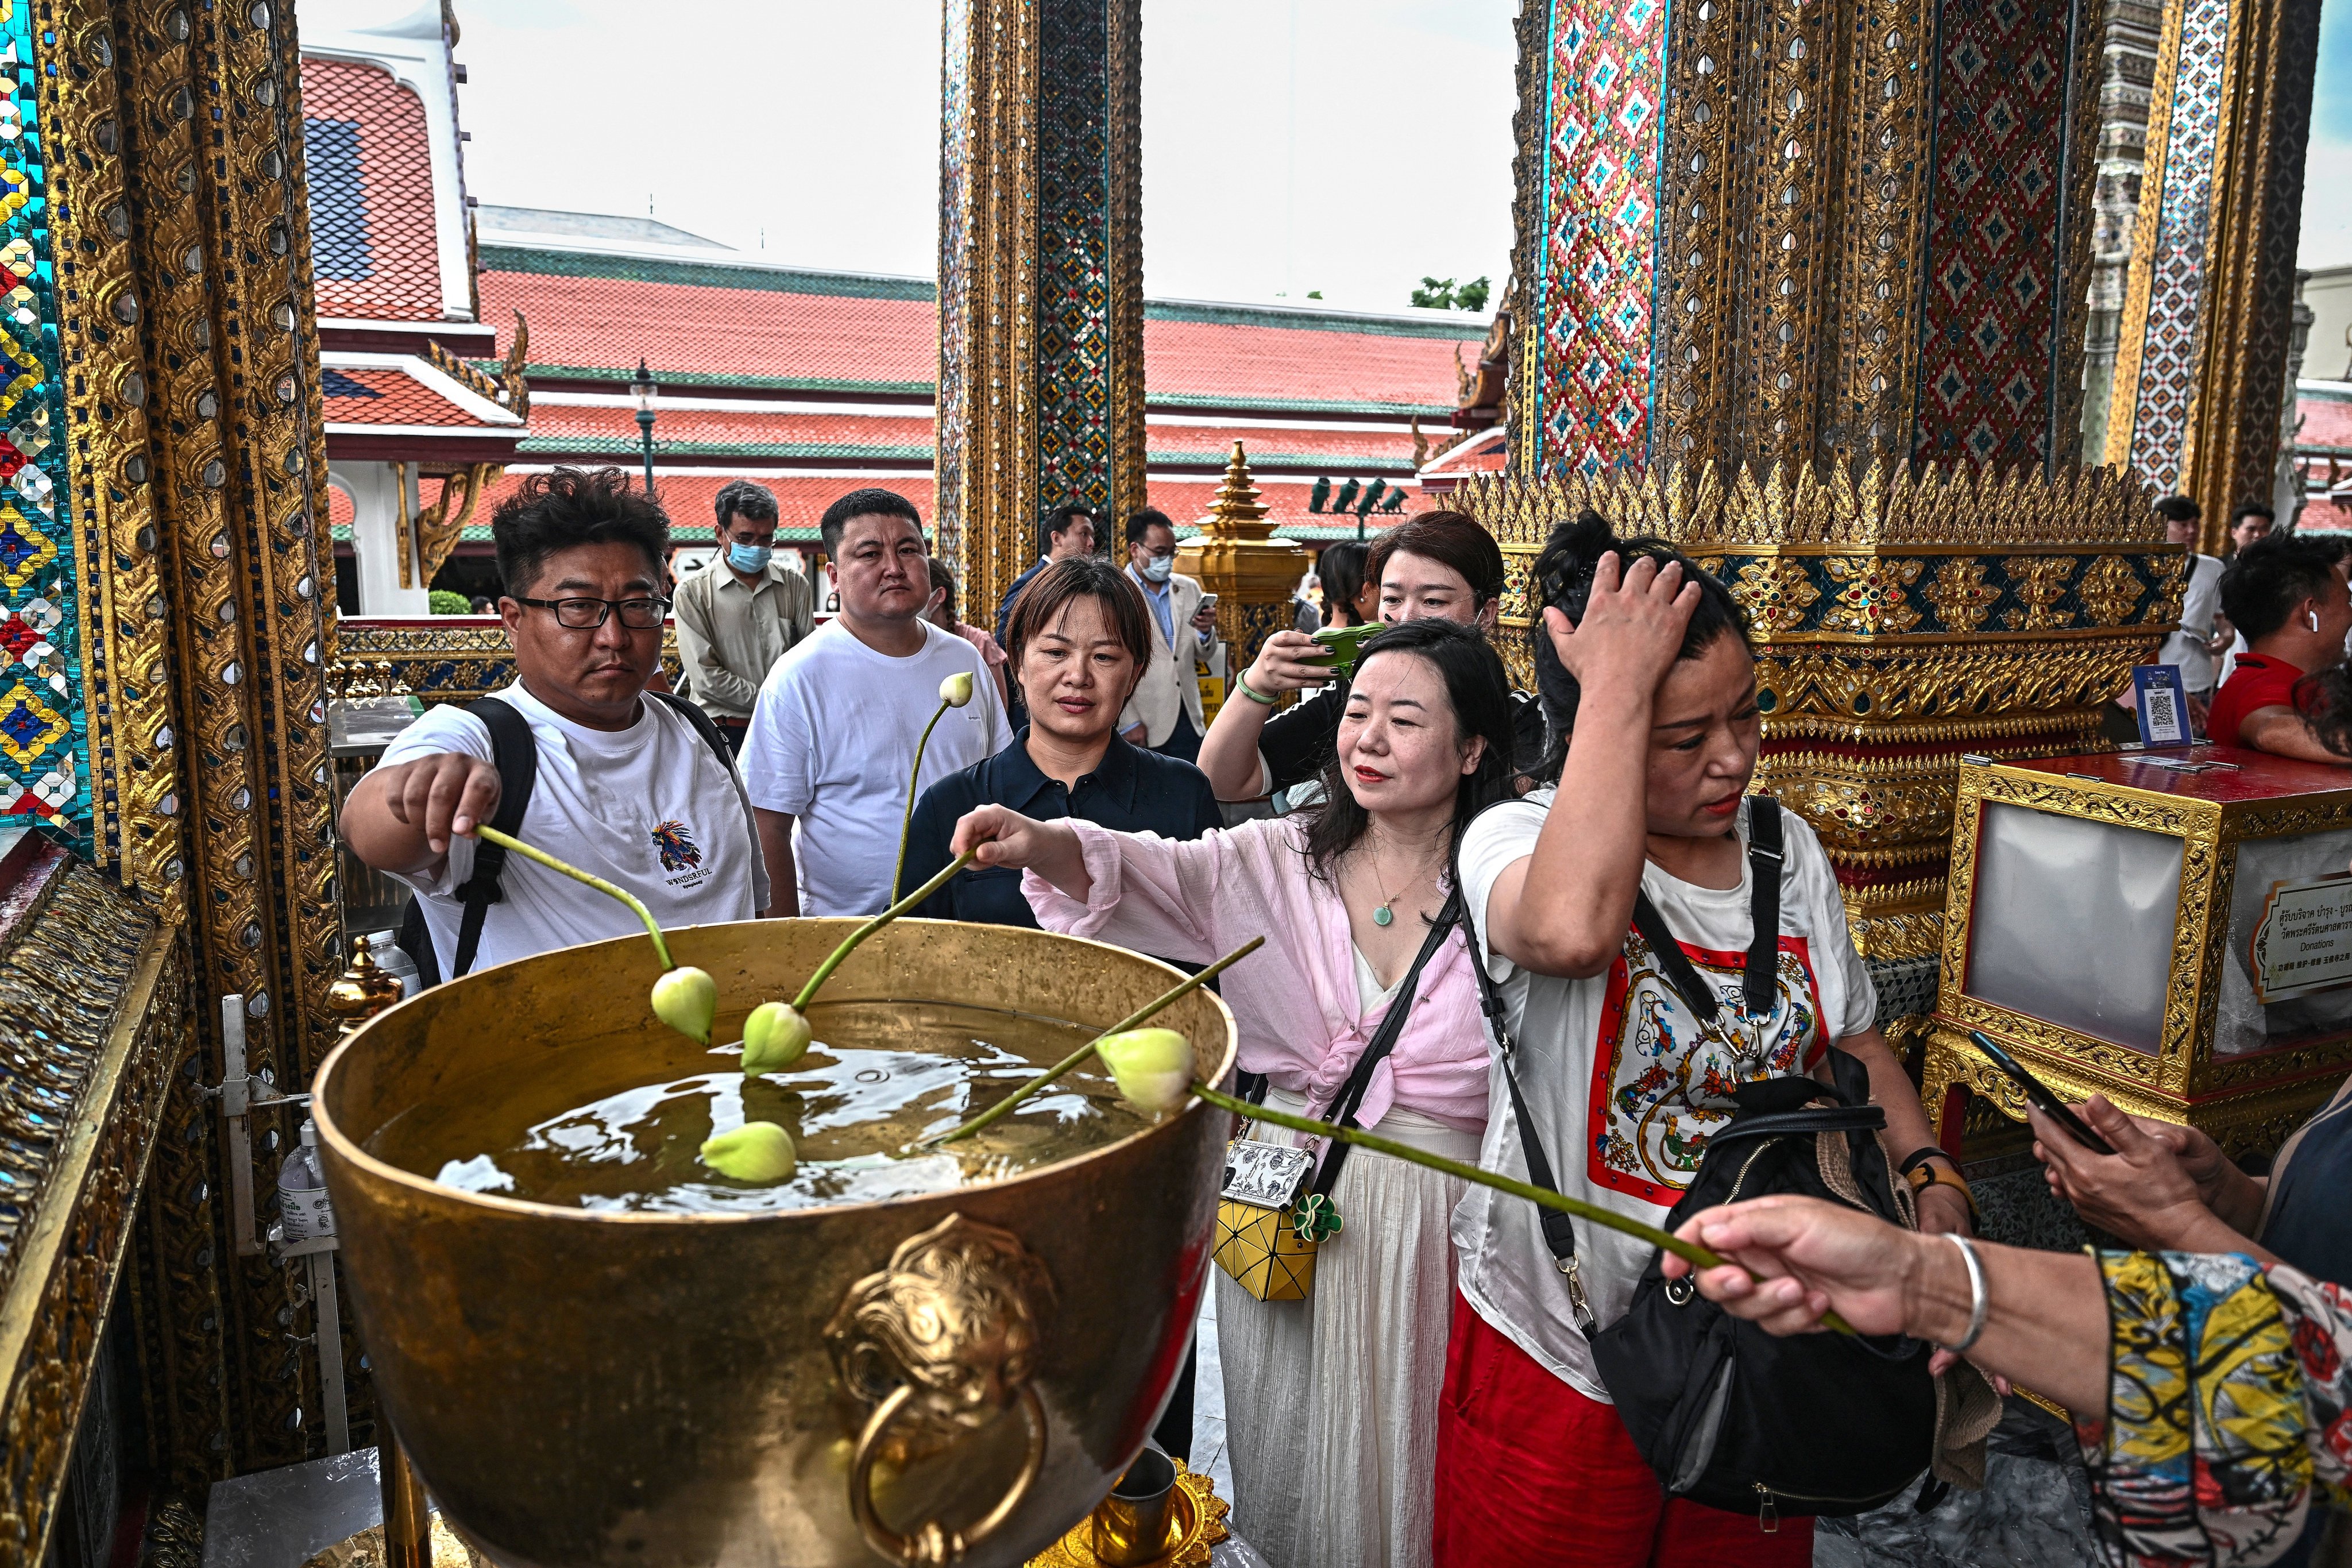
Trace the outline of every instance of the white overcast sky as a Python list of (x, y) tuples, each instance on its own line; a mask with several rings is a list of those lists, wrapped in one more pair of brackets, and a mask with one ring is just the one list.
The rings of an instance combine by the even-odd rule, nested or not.
[[(482, 203), (644, 216), (738, 247), (798, 264), (926, 275), (935, 270), (940, 27), (939, 0), (665, 0), (654, 27), (639, 0), (458, 0), (467, 187)], [(1257, 300), (1321, 289), (1328, 300), (1368, 308), (1401, 308), (1422, 276), (1503, 279), (1508, 269), (1514, 0), (1146, 0), (1143, 60), (1145, 287), (1151, 296)]]
[[(484, 203), (632, 215), (646, 213), (711, 238), (797, 264), (925, 275), (935, 269), (940, 36), (939, 0), (666, 0), (652, 28), (639, 0), (459, 0), (468, 187)], [(1514, 0), (1144, 0), (1145, 286), (1151, 296), (1256, 300), (1320, 289), (1334, 303), (1400, 308), (1421, 276), (1504, 279), (1508, 268)], [(2325, 0), (2322, 58), (2300, 260), (2305, 268), (2352, 264), (2352, 0)]]

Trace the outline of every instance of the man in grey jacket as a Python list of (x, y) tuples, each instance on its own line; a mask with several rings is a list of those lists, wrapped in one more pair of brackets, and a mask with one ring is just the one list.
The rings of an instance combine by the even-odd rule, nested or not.
[(700, 572), (685, 576), (676, 590), (674, 607), (679, 650), (691, 697), (703, 710), (739, 753), (761, 683), (778, 658), (811, 633), (813, 595), (805, 577), (774, 559), (773, 543), (780, 516), (774, 495), (761, 485), (740, 479), (722, 487), (715, 499), (719, 555)]

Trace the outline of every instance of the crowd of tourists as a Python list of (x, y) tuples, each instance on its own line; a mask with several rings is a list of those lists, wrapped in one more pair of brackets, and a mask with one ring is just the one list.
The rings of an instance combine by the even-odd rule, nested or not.
[[(1318, 1145), (1315, 1190), (1346, 1222), (1323, 1242), (1305, 1299), (1272, 1300), (1221, 1271), (1216, 1303), (1236, 1531), (1281, 1568), (1525, 1563), (1793, 1564), (1812, 1561), (1812, 1517), (1852, 1499), (1770, 1489), (1736, 1509), (1661, 1460), (1659, 1410), (1690, 1408), (1627, 1344), (1677, 1330), (1695, 1291), (1766, 1333), (1841, 1347), (1834, 1385), (1795, 1391), (1790, 1410), (1926, 1393), (1917, 1474), (1979, 1482), (1996, 1379), (2016, 1378), (2076, 1411), (2104, 1547), (2118, 1563), (2259, 1563), (2310, 1549), (2307, 1514), (2348, 1482), (2352, 1249), (2331, 1181), (2352, 1151), (2340, 1097), (2266, 1184), (2240, 1173), (2201, 1135), (2089, 1103), (2106, 1155), (2036, 1120), (2054, 1190), (2139, 1253), (2032, 1254), (1973, 1241), (1974, 1201), (1885, 1038), (1826, 855), (1802, 818), (1752, 793), (1761, 726), (1745, 614), (1723, 584), (1663, 542), (1621, 539), (1591, 512), (1554, 533), (1528, 583), (1534, 693), (1514, 689), (1496, 645), (1507, 572), (1492, 536), (1460, 513), (1423, 512), (1321, 563), (1324, 618), (1384, 624), (1339, 679), (1304, 629), (1269, 636), (1206, 721), (1196, 676), (1216, 624), (1159, 512), (1118, 521), (1059, 508), (990, 629), (965, 624), (914, 505), (882, 489), (845, 494), (820, 522), (835, 618), (812, 626), (812, 584), (774, 558), (775, 501), (751, 484), (720, 492), (718, 559), (666, 602), (667, 518), (618, 473), (562, 470), (531, 479), (492, 520), (517, 679), (488, 700), (427, 710), (350, 795), (342, 826), (352, 851), (415, 889), (420, 969), (439, 976), (635, 929), (627, 912), (471, 837), (494, 823), (633, 891), (665, 922), (873, 913), (974, 851), (918, 913), (1071, 932), (1194, 967), (1265, 937), (1220, 983), (1238, 1025), (1244, 1092), (1655, 1225), (1667, 1221), (1737, 1120), (1840, 1107), (1883, 1129), (1821, 1198), (1794, 1190), (1679, 1217), (1725, 1264), (1696, 1271), (1617, 1233), (1416, 1164)], [(2246, 646), (2199, 704), (2248, 742), (2342, 757), (2352, 708), (2303, 688), (2352, 626), (2342, 563), (2284, 538), (2248, 544), (2218, 580), (2220, 608)], [(929, 735), (901, 866), (898, 830), (919, 737), (955, 675), (974, 689)], [(1181, 1457), (1192, 1427), (1189, 1364), (1155, 1436)], [(665, 618), (675, 608), (688, 696), (657, 689)], [(1769, 1433), (1780, 1447), (1843, 1458), (1812, 1429)], [(1294, 1143), (1256, 1121), (1237, 1136)]]

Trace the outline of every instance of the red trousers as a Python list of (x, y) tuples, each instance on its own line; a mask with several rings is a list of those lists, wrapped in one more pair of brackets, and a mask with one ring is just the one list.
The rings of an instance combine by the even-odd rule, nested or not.
[(1812, 1520), (1783, 1519), (1767, 1534), (1757, 1519), (1666, 1497), (1611, 1405), (1586, 1398), (1486, 1323), (1457, 1295), (1439, 1412), (1435, 1467), (1434, 1568), (1808, 1568), (1812, 1559)]

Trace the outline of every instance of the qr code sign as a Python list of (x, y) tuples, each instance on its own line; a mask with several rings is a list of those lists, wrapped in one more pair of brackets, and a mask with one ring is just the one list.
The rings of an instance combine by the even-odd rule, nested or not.
[(2146, 694), (2149, 728), (2153, 734), (2169, 736), (2184, 733), (2185, 728), (2179, 708), (2177, 694), (2169, 687), (2150, 687)]

